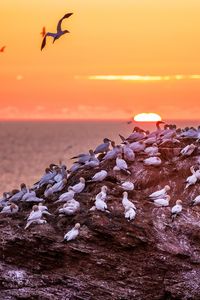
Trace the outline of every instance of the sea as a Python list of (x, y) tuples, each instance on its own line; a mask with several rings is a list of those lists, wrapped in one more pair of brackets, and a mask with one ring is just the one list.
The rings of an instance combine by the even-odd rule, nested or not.
[[(90, 149), (94, 149), (106, 137), (116, 141), (116, 144), (120, 142), (119, 134), (127, 137), (132, 131), (134, 127), (139, 125), (140, 127), (151, 131), (155, 129), (155, 123), (134, 123), (129, 124), (125, 121), (14, 121), (10, 122), (6, 121), (0, 121), (0, 194), (7, 191), (18, 188), (21, 183), (26, 183), (30, 188), (42, 175), (46, 167), (51, 163), (57, 163), (61, 160), (65, 164), (70, 167), (72, 163), (71, 157), (80, 153), (85, 153)], [(192, 126), (198, 126), (200, 121), (190, 121), (166, 121), (166, 123), (175, 124), (179, 127)]]

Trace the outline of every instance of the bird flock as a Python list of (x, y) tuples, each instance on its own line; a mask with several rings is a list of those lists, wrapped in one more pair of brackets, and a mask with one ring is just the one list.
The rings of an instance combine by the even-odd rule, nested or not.
[[(63, 30), (61, 26), (64, 19), (66, 19), (70, 17), (73, 13), (66, 13), (58, 22), (57, 27), (57, 31), (54, 33), (50, 32), (46, 32), (46, 28), (45, 25), (42, 29), (41, 33), (40, 33), (43, 39), (42, 41), (41, 48), (41, 52), (46, 45), (46, 41), (47, 37), (52, 37), (53, 39), (53, 43), (57, 40), (62, 36), (67, 33), (71, 33), (67, 30)], [(6, 46), (2, 46), (0, 49), (0, 53), (6, 52), (5, 51)]]
[[(83, 153), (76, 155), (71, 158), (74, 162), (69, 169), (61, 162), (58, 164), (50, 164), (41, 177), (31, 188), (22, 183), (19, 190), (14, 189), (8, 192), (4, 192), (0, 202), (0, 214), (7, 217), (12, 216), (23, 210), (25, 205), (29, 202), (29, 207), (32, 207), (24, 222), (24, 230), (31, 230), (32, 226), (47, 224), (49, 218), (53, 217), (57, 219), (78, 215), (83, 206), (77, 195), (88, 196), (85, 192), (88, 186), (95, 187), (97, 184), (100, 191), (89, 199), (90, 206), (85, 213), (92, 214), (106, 213), (112, 216), (113, 211), (113, 207), (109, 207), (109, 200), (111, 196), (120, 193), (121, 202), (118, 205), (122, 207), (124, 213), (123, 217), (129, 222), (133, 222), (138, 214), (138, 209), (133, 195), (138, 192), (135, 188), (136, 182), (133, 181), (134, 164), (137, 159), (146, 168), (154, 168), (156, 171), (162, 168), (163, 161), (161, 151), (162, 147), (178, 147), (180, 152), (176, 155), (178, 160), (183, 160), (194, 155), (197, 159), (197, 167), (190, 166), (191, 175), (185, 179), (185, 190), (192, 189), (192, 187), (200, 182), (200, 161), (199, 150), (200, 128), (188, 127), (181, 129), (160, 121), (156, 123), (156, 130), (152, 132), (146, 131), (138, 127), (134, 127), (133, 132), (126, 138), (119, 134), (121, 141), (119, 144), (105, 137), (102, 143), (93, 150), (91, 148), (87, 153)], [(183, 212), (183, 199), (173, 199), (176, 205), (170, 206), (171, 198), (169, 194), (171, 189), (170, 185), (165, 185), (163, 188), (155, 190), (152, 194), (144, 195), (144, 199), (158, 209), (162, 207), (170, 207), (172, 221)], [(82, 222), (73, 224), (72, 230), (64, 234), (64, 241), (69, 241), (75, 239), (79, 234)], [(200, 195), (197, 195), (191, 202), (191, 206), (200, 205)], [(50, 203), (57, 208), (52, 215), (46, 203)], [(89, 170), (89, 175), (76, 177)], [(109, 188), (109, 182), (114, 182), (114, 188)], [(122, 177), (127, 180), (118, 179)], [(75, 178), (72, 185), (70, 183)], [(163, 123), (164, 127), (160, 128)]]

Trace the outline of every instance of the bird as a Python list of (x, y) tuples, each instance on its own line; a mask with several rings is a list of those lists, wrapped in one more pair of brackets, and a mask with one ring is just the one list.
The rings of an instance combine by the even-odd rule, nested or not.
[(94, 207), (89, 210), (93, 210), (93, 208), (94, 208), (101, 211), (107, 211), (107, 205), (106, 203), (101, 196), (100, 192), (96, 197), (95, 200), (96, 198), (95, 203), (95, 207)]
[(168, 194), (165, 198), (162, 198), (154, 199), (153, 202), (157, 207), (164, 207), (169, 205), (170, 197)]
[(85, 186), (85, 179), (82, 177), (80, 177), (79, 181), (81, 181), (73, 186), (71, 186), (72, 190), (76, 193), (80, 193), (84, 190)]
[(171, 210), (172, 218), (173, 221), (175, 217), (179, 214), (180, 214), (180, 213), (182, 210), (182, 200), (177, 200), (176, 203), (177, 204), (173, 206)]
[(125, 191), (130, 191), (134, 190), (134, 183), (133, 183), (129, 181), (126, 181), (122, 183), (121, 186)]
[(107, 189), (108, 191), (107, 185), (106, 187), (105, 185), (101, 187), (101, 191), (96, 195), (95, 199), (99, 198), (100, 196), (101, 200), (105, 201), (107, 197)]
[(87, 181), (90, 182), (95, 182), (102, 181), (107, 177), (108, 173), (106, 170), (102, 170), (100, 171), (95, 174), (94, 175), (91, 180)]
[(187, 176), (185, 189), (187, 189), (190, 185), (194, 185), (197, 181), (198, 180), (195, 173), (194, 174), (188, 177)]
[(0, 48), (0, 52), (2, 52), (3, 53), (6, 47), (7, 46), (2, 46), (4, 47)]
[(189, 156), (193, 153), (196, 148), (197, 147), (193, 144), (189, 144), (191, 145), (188, 145), (182, 149), (180, 153), (184, 156)]
[(145, 165), (157, 166), (161, 165), (162, 162), (160, 158), (156, 156), (152, 156), (150, 157), (143, 160), (145, 161), (143, 161)]
[(66, 192), (60, 195), (59, 198), (55, 203), (64, 202), (71, 200), (74, 198), (75, 192), (72, 187), (68, 187), (68, 192)]
[(80, 227), (80, 223), (76, 223), (74, 227), (68, 232), (64, 235), (64, 241), (70, 241), (76, 239), (79, 234)]
[(59, 212), (60, 216), (65, 215), (72, 215), (76, 213), (80, 208), (80, 203), (74, 199), (70, 200), (66, 203), (64, 204), (62, 208), (59, 209)]
[(53, 43), (63, 35), (67, 33), (69, 33), (69, 31), (67, 30), (62, 30), (61, 25), (63, 20), (70, 17), (73, 13), (68, 13), (64, 15), (59, 21), (57, 25), (57, 32), (55, 33), (47, 32), (44, 37), (42, 43), (41, 47), (41, 51), (42, 51), (46, 44), (46, 40), (47, 36), (53, 37)]
[(47, 223), (45, 219), (44, 221), (42, 218), (43, 214), (51, 215), (48, 211), (40, 209), (38, 205), (34, 205), (30, 214), (28, 217), (26, 226), (25, 227), (26, 230), (32, 223), (39, 224), (45, 224)]
[(41, 33), (40, 34), (42, 35), (43, 39), (46, 34), (46, 29), (47, 28), (43, 27)]
[(111, 140), (107, 138), (104, 138), (103, 143), (97, 146), (95, 150), (94, 151), (95, 154), (104, 153), (109, 151), (109, 148)]
[(123, 192), (122, 204), (126, 211), (127, 210), (131, 208), (134, 208), (132, 209), (136, 210), (136, 208), (134, 204), (128, 199), (128, 194), (125, 190), (125, 192)]
[(191, 204), (194, 205), (199, 205), (200, 203), (200, 195), (199, 195), (194, 198), (196, 199), (193, 199)]
[(128, 166), (125, 160), (123, 158), (122, 160), (122, 155), (120, 154), (118, 154), (116, 160), (116, 164), (113, 169), (114, 171), (118, 171), (122, 170), (128, 172), (126, 173), (130, 174), (132, 173), (128, 170)]
[(4, 206), (0, 213), (3, 214), (13, 214), (18, 212), (19, 208), (15, 203), (10, 202), (9, 205)]
[(166, 196), (167, 192), (170, 190), (170, 186), (166, 185), (164, 188), (155, 192), (154, 192), (148, 196), (149, 198), (154, 199), (162, 198), (162, 197)]
[(124, 214), (126, 219), (133, 220), (135, 218), (136, 214), (136, 210), (131, 207), (132, 208), (126, 209), (125, 210)]

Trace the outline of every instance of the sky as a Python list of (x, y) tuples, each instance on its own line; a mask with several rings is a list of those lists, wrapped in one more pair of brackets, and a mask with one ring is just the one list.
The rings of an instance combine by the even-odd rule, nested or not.
[[(179, 0), (91, 0), (42, 0), (1, 0), (0, 7), (0, 48), (6, 44), (5, 52), (0, 53), (0, 119), (128, 119), (141, 112), (154, 112), (160, 114), (163, 119), (199, 119), (200, 113), (200, 20), (199, 16), (200, 6), (200, 0), (183, 1)], [(75, 13), (69, 18), (63, 21), (62, 28), (71, 31), (53, 44), (51, 38), (47, 38), (47, 46), (40, 52), (42, 38), (40, 34), (42, 27), (46, 26), (47, 31), (54, 32), (58, 21), (64, 14), (69, 12)]]

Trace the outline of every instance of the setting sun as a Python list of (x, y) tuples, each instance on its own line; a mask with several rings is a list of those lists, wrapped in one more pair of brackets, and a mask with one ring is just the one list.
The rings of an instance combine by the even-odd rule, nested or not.
[(158, 114), (154, 113), (141, 113), (134, 116), (134, 121), (141, 122), (148, 122), (161, 121), (161, 117)]

